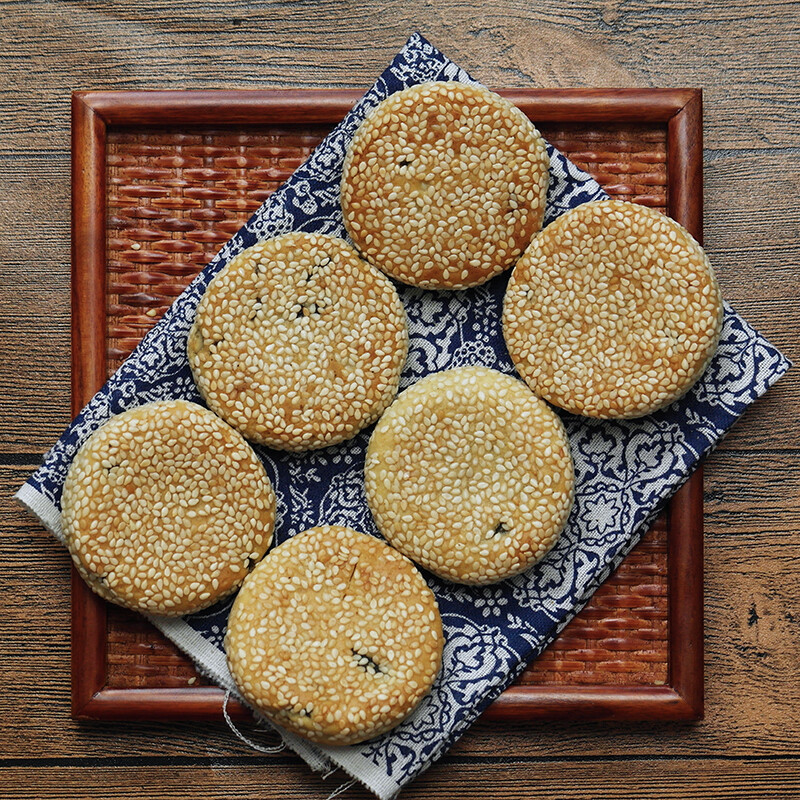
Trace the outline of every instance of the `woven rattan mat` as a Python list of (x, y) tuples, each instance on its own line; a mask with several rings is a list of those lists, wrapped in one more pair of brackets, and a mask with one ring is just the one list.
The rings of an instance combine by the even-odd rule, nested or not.
[[(195, 129), (109, 130), (107, 158), (107, 367), (113, 373), (157, 319), (222, 245), (294, 170), (329, 131), (318, 125), (226, 130)], [(554, 643), (524, 673), (518, 683), (570, 685), (660, 685), (666, 683), (668, 652), (667, 518), (663, 516)], [(580, 168), (590, 173), (610, 195), (665, 210), (667, 201), (666, 132), (663, 127), (620, 125), (602, 127), (541, 125), (543, 135)], [(108, 688), (177, 687), (207, 682), (197, 675), (191, 662), (144, 620), (116, 606), (108, 606)]]

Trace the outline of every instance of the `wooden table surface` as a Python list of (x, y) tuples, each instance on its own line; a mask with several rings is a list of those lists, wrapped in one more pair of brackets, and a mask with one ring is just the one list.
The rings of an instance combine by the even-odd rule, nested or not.
[[(702, 87), (705, 92), (705, 242), (727, 299), (791, 358), (800, 361), (800, 6), (791, 0), (727, 1), (509, 0), (492, 3), (381, 0), (377, 2), (236, 2), (232, 0), (81, 2), (1, 1), (0, 102), (0, 264), (0, 483), (0, 571), (5, 609), (0, 624), (0, 795), (11, 798), (323, 798), (342, 781), (335, 776), (323, 784), (293, 755), (262, 756), (240, 745), (223, 725), (77, 723), (69, 717), (69, 561), (64, 551), (10, 499), (69, 421), (70, 91), (77, 89), (367, 87), (416, 28), (490, 86)], [(478, 724), (402, 796), (409, 798), (739, 798), (800, 796), (800, 427), (800, 369), (795, 369), (747, 413), (706, 464), (706, 719), (694, 724)], [(343, 797), (367, 797), (351, 788)]]

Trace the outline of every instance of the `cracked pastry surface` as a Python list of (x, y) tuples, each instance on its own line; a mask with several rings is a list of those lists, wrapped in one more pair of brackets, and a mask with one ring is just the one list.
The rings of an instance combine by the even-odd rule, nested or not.
[(443, 642), (441, 621), (436, 600), (419, 572), (407, 558), (374, 537), (343, 527), (322, 525), (296, 535), (273, 550), (246, 579), (234, 603), (228, 623), (225, 646), (232, 676), (245, 699), (277, 725), (320, 744), (344, 745), (361, 742), (385, 732), (403, 721), (429, 690), (440, 668)]
[(479, 285), (512, 266), (541, 226), (549, 178), (549, 159), (543, 138), (523, 112), (502, 97), (484, 88), (452, 82), (428, 82), (394, 93), (375, 107), (358, 129), (345, 157), (341, 193), (344, 220), (350, 238), (368, 261), (399, 281), (424, 288), (456, 289)]
[(262, 463), (240, 434), (202, 406), (185, 401), (165, 401), (146, 404), (111, 418), (81, 446), (67, 474), (62, 499), (62, 530), (77, 570), (94, 592), (110, 601), (144, 613), (174, 616), (201, 610), (234, 591), (271, 544), (275, 515), (275, 495)]
[(516, 265), (504, 299), (503, 332), (512, 362), (535, 394), (572, 413), (599, 418), (636, 418), (663, 408), (685, 394), (704, 372), (716, 350), (722, 328), (724, 308), (716, 277), (703, 249), (682, 226), (658, 211), (623, 201), (607, 200), (583, 204), (559, 217), (538, 235)]
[(292, 233), (259, 243), (236, 256), (212, 281), (200, 302), (188, 342), (188, 355), (195, 382), (210, 408), (250, 440), (277, 449), (300, 451), (332, 445), (349, 438), (376, 419), (395, 396), (408, 347), (405, 313), (395, 288), (383, 274), (363, 260), (344, 240), (319, 234)]
[(402, 392), (378, 422), (368, 446), (365, 471), (367, 501), (380, 531), (390, 544), (425, 568), (444, 579), (467, 584), (488, 584), (516, 575), (539, 561), (553, 547), (565, 524), (573, 502), (574, 474), (567, 435), (559, 418), (517, 378), (483, 367), (464, 367), (430, 375)]

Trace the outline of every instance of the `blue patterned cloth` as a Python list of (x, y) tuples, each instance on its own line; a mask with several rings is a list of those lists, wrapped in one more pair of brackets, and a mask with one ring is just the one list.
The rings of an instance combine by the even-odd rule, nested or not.
[[(747, 407), (789, 369), (789, 361), (728, 307), (718, 352), (702, 379), (686, 397), (654, 415), (631, 421), (599, 421), (562, 414), (569, 434), (576, 471), (576, 501), (565, 532), (549, 555), (529, 572), (497, 585), (480, 588), (457, 586), (426, 576), (439, 601), (446, 639), (442, 672), (431, 693), (409, 719), (393, 731), (363, 745), (327, 748), (313, 746), (284, 732), (285, 741), (317, 771), (339, 766), (382, 798), (390, 798), (441, 755), (542, 649), (559, 633), (640, 538), (660, 508)], [(474, 81), (419, 35), (414, 35), (366, 95), (287, 182), (271, 196), (177, 300), (131, 356), (71, 424), (17, 496), (60, 538), (60, 498), (65, 474), (78, 447), (111, 415), (152, 400), (174, 398), (200, 401), (187, 361), (186, 342), (197, 304), (210, 280), (232, 257), (257, 241), (295, 230), (344, 235), (339, 198), (339, 184), (344, 151), (365, 114), (387, 95), (414, 84), (432, 80)], [(480, 287), (458, 292), (435, 292), (399, 286), (410, 328), (410, 353), (400, 382), (403, 388), (436, 371), (475, 363), (510, 373), (514, 372), (501, 336), (500, 313), (507, 274)], [(341, 445), (305, 454), (289, 454), (258, 448), (278, 496), (277, 543), (315, 524), (338, 524), (377, 535), (365, 498), (362, 471), (369, 430)], [(221, 648), (230, 601), (180, 620), (152, 619), (155, 624), (194, 658), (201, 670), (225, 687), (233, 688)], [(546, 223), (579, 203), (607, 197), (598, 184), (551, 147), (551, 174)]]

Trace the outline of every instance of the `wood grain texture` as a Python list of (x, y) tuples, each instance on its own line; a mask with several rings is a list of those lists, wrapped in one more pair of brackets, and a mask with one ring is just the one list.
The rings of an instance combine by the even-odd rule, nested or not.
[[(711, 147), (796, 144), (800, 123), (786, 114), (787, 104), (798, 101), (798, 88), (789, 70), (800, 43), (793, 0), (771, 0), (757, 15), (745, 0), (692, 6), (680, 0), (654, 4), (646, 0), (542, 3), (533, 8), (524, 0), (511, 0), (479, 7), (457, 2), (432, 3), (391, 0), (367, 6), (334, 2), (270, 2), (256, 4), (224, 0), (182, 1), (172, 6), (149, 0), (134, 5), (119, 1), (87, 4), (39, 2), (6, 2), (6, 28), (17, 33), (7, 41), (5, 55), (8, 72), (8, 123), (34, 148), (52, 147), (58, 133), (45, 121), (59, 112), (59, 87), (124, 89), (286, 86), (291, 87), (347, 87), (366, 84), (390, 59), (411, 31), (418, 28), (485, 82), (500, 85), (565, 86), (707, 86), (716, 115)], [(20, 97), (30, 97), (39, 103), (23, 103)]]
[[(572, 800), (618, 800), (635, 796), (638, 800), (672, 800), (689, 797), (699, 800), (751, 800), (755, 797), (780, 799), (797, 797), (800, 790), (800, 763), (793, 759), (772, 760), (767, 763), (753, 759), (732, 762), (719, 759), (699, 759), (685, 765), (663, 760), (625, 759), (607, 761), (601, 774), (591, 763), (552, 759), (515, 759), (467, 760), (450, 757), (435, 765), (400, 795), (406, 800), (450, 799), (477, 800), (488, 796), (516, 800), (527, 800), (533, 796), (551, 798), (568, 796)], [(6, 800), (68, 799), (98, 797), (133, 800), (140, 797), (144, 785), (161, 800), (183, 800), (188, 796), (232, 800), (261, 800), (265, 797), (324, 797), (347, 782), (347, 776), (337, 772), (324, 781), (281, 759), (271, 758), (264, 766), (251, 759), (228, 766), (216, 759), (198, 758), (188, 763), (165, 763), (141, 766), (138, 761), (90, 762), (91, 769), (80, 764), (49, 766), (46, 773), (28, 765), (15, 765), (4, 771)], [(364, 800), (373, 796), (355, 786), (340, 796), (348, 800)]]
[[(375, 4), (199, 0), (69, 3), (4, 1), (0, 61), (0, 161), (4, 190), (0, 195), (0, 465), (0, 496), (0, 567), (6, 604), (0, 639), (0, 662), (5, 689), (0, 699), (0, 777), (8, 797), (140, 797), (144, 784), (150, 797), (325, 797), (334, 779), (323, 785), (290, 755), (270, 760), (250, 754), (219, 726), (80, 724), (69, 720), (68, 561), (60, 547), (13, 506), (8, 497), (69, 420), (69, 94), (74, 89), (365, 87), (416, 27), (486, 83), (499, 86), (703, 86), (705, 132), (705, 243), (728, 300), (797, 362), (800, 357), (800, 229), (796, 210), (800, 205), (800, 24), (795, 0), (708, 2), (623, 0), (508, 0), (476, 5), (460, 1), (387, 0)], [(678, 798), (682, 797), (781, 798), (799, 796), (797, 760), (800, 731), (800, 548), (800, 373), (796, 368), (744, 416), (706, 465), (706, 720), (695, 725), (476, 724), (445, 761), (433, 767), (403, 797)]]

